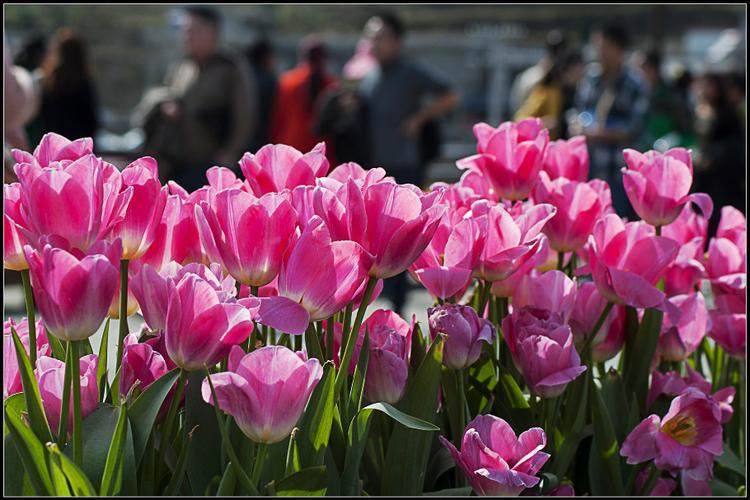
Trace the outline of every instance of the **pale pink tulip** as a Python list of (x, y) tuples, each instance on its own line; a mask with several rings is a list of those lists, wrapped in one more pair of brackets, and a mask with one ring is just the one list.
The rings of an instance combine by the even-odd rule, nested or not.
[(690, 366), (686, 366), (687, 374), (684, 378), (677, 372), (671, 371), (663, 374), (658, 371), (652, 372), (651, 383), (646, 401), (646, 408), (650, 407), (660, 395), (665, 395), (673, 397), (680, 395), (687, 387), (694, 387), (713, 399), (719, 405), (721, 412), (721, 420), (722, 424), (726, 423), (730, 421), (734, 411), (732, 405), (736, 391), (734, 387), (729, 386), (721, 389), (711, 394), (712, 384), (703, 378), (700, 373), (694, 370)]
[(479, 358), (484, 343), (492, 344), (496, 335), (494, 326), (487, 320), (479, 317), (473, 307), (453, 304), (445, 304), (438, 307), (427, 308), (430, 335), (433, 340), (440, 334), (446, 335), (446, 339), (444, 347), (443, 362), (449, 368), (456, 370), (462, 370), (474, 364)]
[(526, 489), (536, 486), (541, 479), (535, 476), (551, 456), (541, 451), (546, 445), (546, 435), (541, 428), (535, 427), (521, 433), (518, 437), (506, 421), (493, 415), (479, 415), (467, 426), (462, 439), (460, 452), (444, 436), (439, 436), (440, 441), (451, 453), (457, 465), (467, 478), (474, 492), (481, 496), (517, 496)]
[(541, 120), (537, 118), (531, 118), (517, 122), (504, 122), (496, 129), (485, 123), (480, 123), (474, 126), (474, 134), (478, 141), (477, 154), (457, 161), (457, 166), (461, 169), (472, 169), (478, 171), (489, 180), (494, 190), (501, 199), (518, 200), (526, 198), (537, 181), (543, 162), (549, 140), (549, 132), (543, 128)]
[(23, 250), (24, 245), (29, 243), (26, 237), (27, 233), (21, 211), (20, 200), (21, 192), (20, 183), (13, 183), (11, 184), (4, 184), (3, 188), (4, 218), (4, 228), (3, 232), (4, 240), (4, 267), (11, 270), (20, 271), (28, 269), (28, 265)]
[(602, 296), (609, 301), (641, 308), (663, 307), (664, 295), (655, 285), (666, 269), (674, 260), (679, 250), (679, 244), (670, 238), (655, 236), (653, 228), (642, 222), (625, 223), (617, 215), (611, 214), (601, 219), (595, 226), (593, 233), (589, 238), (588, 258), (593, 280)]
[(576, 303), (576, 283), (561, 271), (553, 270), (544, 273), (532, 272), (524, 276), (514, 294), (512, 301), (514, 308), (518, 309), (529, 306), (561, 314), (564, 323), (568, 323)]
[(230, 414), (244, 434), (254, 442), (272, 444), (283, 440), (290, 434), (300, 417), (315, 387), (322, 377), (323, 370), (318, 359), (303, 360), (298, 354), (283, 346), (267, 346), (246, 354), (238, 347), (232, 350), (228, 363), (228, 371), (210, 375), (216, 394), (216, 401), (212, 396), (208, 379), (203, 381), (202, 392), (204, 401), (218, 405), (220, 409)]
[(543, 169), (549, 176), (552, 180), (562, 177), (574, 181), (584, 182), (587, 180), (589, 171), (589, 156), (585, 136), (576, 136), (567, 140), (561, 139), (549, 142), (546, 154), (544, 158)]
[[(51, 429), (56, 432), (60, 424), (64, 386), (65, 363), (52, 357), (42, 356), (37, 361), (37, 365), (35, 369), (35, 375), (37, 379), (43, 407)], [(98, 357), (92, 353), (81, 357), (79, 361), (80, 367), (80, 376), (82, 420), (95, 411), (98, 406), (99, 398), (97, 379)], [(71, 433), (73, 426), (73, 398), (72, 391), (70, 391), (69, 412), (67, 418), (67, 432)]]
[(257, 196), (272, 192), (278, 192), (285, 188), (292, 189), (300, 185), (313, 185), (316, 178), (326, 175), (330, 166), (325, 154), (326, 148), (324, 143), (319, 143), (309, 152), (304, 154), (292, 147), (283, 144), (263, 146), (256, 154), (246, 153), (239, 162), (241, 169), (252, 192)]
[(50, 163), (64, 161), (64, 160), (73, 161), (93, 153), (93, 140), (90, 138), (82, 138), (72, 141), (56, 133), (46, 133), (41, 140), (32, 154), (16, 149), (12, 150), (13, 159), (18, 163), (28, 163), (43, 168), (49, 166)]
[(270, 283), (278, 274), (282, 261), (293, 239), (296, 228), (296, 214), (290, 203), (281, 196), (271, 192), (258, 198), (239, 189), (223, 189), (209, 202), (201, 202), (200, 208), (196, 207), (195, 215), (202, 243), (212, 261), (221, 262), (231, 276), (243, 284), (258, 287)]
[[(30, 346), (29, 337), (28, 320), (24, 317), (18, 324), (12, 318), (8, 318), (4, 323), (3, 352), (3, 400), (12, 395), (23, 391), (14, 342), (12, 336), (11, 327), (15, 330), (28, 355)], [(41, 320), (36, 322), (36, 354), (38, 359), (42, 356), (51, 356), (51, 347), (47, 338), (45, 330)]]
[(24, 249), (30, 268), (31, 279), (35, 301), (49, 333), (63, 340), (73, 341), (86, 339), (95, 333), (108, 313), (110, 303), (117, 287), (121, 252), (120, 241), (116, 240), (112, 245), (101, 241), (90, 249), (90, 255), (84, 255), (80, 252), (71, 253), (63, 249), (46, 244), (41, 252), (37, 252), (27, 245)]
[[(581, 348), (592, 331), (599, 317), (605, 309), (607, 302), (601, 295), (593, 282), (585, 282), (577, 289), (575, 306), (568, 322), (573, 334), (576, 345)], [(592, 343), (592, 359), (597, 362), (602, 362), (612, 358), (619, 352), (625, 340), (625, 307), (619, 306), (614, 306), (599, 329)]]
[(539, 239), (539, 245), (537, 251), (512, 274), (505, 279), (492, 282), (491, 294), (497, 297), (506, 298), (510, 298), (515, 292), (520, 285), (526, 275), (535, 269), (539, 270), (539, 266), (543, 265), (548, 254), (550, 255), (554, 254), (549, 247), (548, 238), (542, 234)]
[(657, 468), (674, 473), (687, 473), (691, 478), (700, 480), (713, 478), (713, 457), (723, 454), (721, 411), (718, 404), (699, 390), (689, 387), (672, 401), (668, 413), (662, 418), (652, 414), (635, 427), (625, 440), (620, 451), (621, 456), (627, 457), (627, 464), (634, 464), (653, 460)]
[(718, 344), (732, 356), (739, 359), (745, 359), (747, 329), (746, 322), (746, 314), (734, 313), (727, 313), (716, 310), (710, 311), (711, 328), (708, 335)]
[(663, 320), (657, 351), (661, 359), (669, 361), (683, 361), (694, 352), (701, 343), (707, 332), (709, 318), (703, 295), (698, 292), (686, 295), (680, 295), (667, 299), (676, 307), (672, 309), (675, 314), (665, 314)]
[(141, 392), (149, 387), (156, 380), (169, 371), (167, 363), (160, 353), (147, 343), (139, 343), (137, 338), (134, 334), (130, 334), (125, 337), (124, 342), (119, 391), (121, 396), (125, 396), (129, 392), (136, 382), (140, 385), (138, 387)]
[[(671, 496), (677, 485), (676, 481), (670, 478), (665, 478), (659, 477), (649, 493), (649, 496)], [(636, 487), (635, 491), (640, 492), (643, 488), (647, 481), (649, 473), (648, 469), (644, 469), (636, 476), (635, 487)]]
[(693, 172), (690, 152), (682, 148), (676, 148), (663, 153), (652, 151), (643, 154), (628, 148), (622, 152), (629, 168), (623, 168), (623, 184), (628, 197), (636, 213), (645, 221), (654, 226), (662, 226), (672, 223), (678, 216), (686, 203), (692, 202), (699, 206), (706, 219), (710, 218), (713, 207), (712, 199), (705, 193), (689, 194), (693, 179)]
[(709, 244), (708, 257), (706, 264), (706, 270), (710, 281), (716, 307), (724, 313), (731, 313), (746, 314), (746, 244), (739, 240), (740, 246), (728, 238), (718, 237), (712, 239)]

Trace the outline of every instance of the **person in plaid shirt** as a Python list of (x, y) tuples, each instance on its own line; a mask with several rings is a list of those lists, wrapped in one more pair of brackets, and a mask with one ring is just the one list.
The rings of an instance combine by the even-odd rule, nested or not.
[(649, 97), (646, 85), (637, 73), (624, 64), (628, 43), (628, 34), (620, 25), (606, 25), (594, 31), (594, 39), (597, 55), (597, 64), (587, 72), (577, 91), (575, 109), (570, 116), (570, 135), (585, 135), (589, 146), (590, 160), (590, 177), (603, 178), (608, 182), (612, 191), (613, 206), (620, 215), (630, 215), (632, 211), (624, 191), (620, 169), (624, 164), (622, 149), (634, 146), (642, 133), (649, 106)]

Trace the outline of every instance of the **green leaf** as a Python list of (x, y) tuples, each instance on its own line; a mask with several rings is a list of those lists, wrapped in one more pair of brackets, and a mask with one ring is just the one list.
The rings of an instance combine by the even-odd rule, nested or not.
[(714, 460), (723, 467), (732, 471), (744, 478), (745, 476), (745, 467), (737, 456), (725, 441), (723, 449), (724, 451), (723, 455), (716, 456)]
[(19, 417), (9, 412), (5, 409), (5, 416), (9, 429), (13, 444), (28, 476), (33, 489), (37, 495), (44, 496), (53, 494), (53, 488), (50, 475), (47, 466), (45, 458), (45, 450), (42, 444), (30, 429), (23, 424)]
[(440, 431), (439, 427), (427, 421), (409, 415), (401, 411), (389, 404), (384, 402), (378, 402), (369, 405), (362, 409), (362, 411), (369, 410), (374, 410), (382, 412), (409, 429), (425, 431)]
[(712, 479), (714, 480), (709, 481), (709, 486), (713, 495), (716, 496), (739, 496), (739, 489), (716, 478)]
[(423, 333), (422, 333), (420, 324), (416, 322), (412, 331), (412, 337), (410, 359), (411, 367), (415, 370), (420, 366), (425, 357), (428, 350), (427, 341)]
[(626, 394), (624, 383), (619, 373), (612, 369), (604, 375), (606, 376), (601, 380), (602, 386), (601, 391), (601, 395), (612, 421), (618, 441), (621, 442), (625, 439), (633, 427), (628, 427), (629, 419), (629, 411), (628, 398)]
[(581, 442), (584, 437), (583, 431), (586, 418), (586, 412), (582, 410), (582, 405), (585, 405), (588, 397), (589, 385), (588, 380), (589, 374), (587, 373), (572, 382), (572, 391), (569, 399), (566, 403), (563, 428), (564, 439), (553, 459), (551, 471), (559, 477), (565, 477), (569, 467), (575, 457)]
[(445, 447), (441, 446), (432, 456), (428, 464), (426, 478), (425, 489), (432, 490), (438, 479), (445, 473), (456, 466), (455, 462), (450, 452)]
[(361, 408), (369, 358), (370, 343), (369, 338), (369, 329), (365, 327), (365, 334), (356, 367), (351, 388), (349, 402), (349, 410), (348, 415), (356, 415)]
[(359, 496), (360, 492), (360, 487), (359, 468), (366, 443), (370, 424), (370, 419), (373, 409), (363, 409), (353, 418), (348, 431), (348, 435), (345, 464), (341, 476), (340, 493), (345, 496)]
[(444, 401), (443, 409), (446, 414), (451, 431), (450, 436), (454, 441), (457, 436), (461, 436), (464, 430), (461, 423), (463, 399), (458, 390), (456, 371), (443, 366), (442, 370), (441, 385)]
[[(98, 356), (97, 379), (99, 390), (99, 399), (101, 402), (104, 398), (105, 388), (108, 388), (107, 373), (108, 345), (108, 339), (110, 323), (110, 318), (107, 318), (101, 340)], [(119, 388), (115, 388), (115, 390), (119, 390)]]
[(41, 442), (51, 442), (53, 439), (44, 411), (37, 382), (26, 349), (23, 345), (14, 327), (10, 327), (16, 352), (17, 361), (23, 389), (23, 393), (26, 399), (26, 406), (31, 428), (34, 434), (38, 437)]
[(625, 376), (625, 383), (628, 391), (636, 393), (638, 401), (645, 401), (648, 387), (648, 378), (650, 374), (650, 368), (660, 335), (663, 316), (663, 311), (649, 308), (645, 310), (643, 317), (635, 337), (635, 343), (631, 352), (627, 353)]
[(28, 481), (28, 477), (25, 471), (24, 465), (13, 441), (13, 436), (9, 434), (4, 437), (4, 446), (3, 483), (5, 495), (11, 497), (24, 495), (23, 487), (24, 485), (24, 480)]
[(52, 335), (47, 335), (48, 340), (54, 357), (61, 361), (65, 361), (66, 351), (64, 346), (61, 341)]
[(602, 462), (609, 479), (609, 487), (607, 492), (612, 492), (617, 495), (624, 495), (624, 487), (622, 479), (621, 464), (618, 441), (609, 414), (608, 410), (599, 390), (596, 390), (592, 381), (590, 385), (592, 400), (592, 417), (594, 429), (595, 442)]
[(84, 472), (71, 460), (65, 454), (61, 453), (57, 445), (53, 443), (47, 443), (47, 450), (56, 466), (59, 467), (67, 480), (74, 496), (97, 496), (96, 491), (91, 482)]
[(128, 428), (127, 411), (127, 406), (123, 404), (119, 408), (119, 414), (107, 455), (100, 488), (100, 495), (105, 496), (115, 496), (119, 494), (122, 486), (123, 471), (125, 459), (126, 441)]
[(325, 363), (323, 376), (313, 392), (304, 414), (297, 426), (299, 429), (296, 438), (301, 467), (323, 465), (325, 453), (328, 446), (333, 421), (334, 405), (334, 397), (335, 367), (331, 361)]
[(326, 466), (316, 466), (303, 469), (277, 482), (272, 482), (266, 487), (275, 490), (275, 496), (324, 496), (326, 493), (327, 479)]
[(131, 423), (133, 435), (133, 445), (135, 452), (135, 458), (136, 464), (139, 464), (144, 454), (146, 443), (150, 434), (159, 411), (163, 403), (179, 374), (179, 369), (175, 368), (161, 377), (150, 385), (131, 405), (128, 411), (128, 416)]
[(164, 496), (175, 496), (182, 485), (184, 479), (187, 460), (187, 453), (189, 449), (192, 438), (192, 431), (186, 433), (185, 438), (183, 441), (174, 471), (172, 472), (172, 476), (164, 493)]
[[(381, 495), (418, 495), (422, 493), (431, 445), (434, 438), (433, 434), (403, 426), (395, 426), (390, 439), (383, 470)], [(428, 422), (433, 422), (435, 418), (443, 355), (444, 335), (436, 338), (422, 363), (410, 382), (405, 394), (399, 404), (400, 411)]]
[(470, 496), (472, 492), (472, 487), (461, 487), (459, 488), (450, 488), (437, 491), (423, 493), (422, 496)]
[[(11, 412), (15, 415), (22, 420), (22, 414), (26, 413), (26, 401), (25, 397), (23, 393), (18, 393), (10, 396), (4, 401), (4, 405), (7, 411)], [(9, 430), (7, 426), (7, 422), (4, 422), (4, 436), (8, 434)]]
[(57, 451), (59, 455), (59, 449), (56, 444), (51, 442), (46, 444), (47, 448), (47, 453), (45, 453), (45, 458), (53, 487), (54, 495), (58, 497), (63, 496), (69, 497), (73, 496), (64, 473), (58, 456), (53, 455), (53, 451)]
[(234, 494), (236, 489), (237, 481), (235, 470), (232, 464), (228, 463), (226, 467), (217, 491), (216, 496), (230, 496)]
[(218, 426), (214, 407), (203, 400), (201, 389), (205, 371), (198, 371), (189, 373), (187, 386), (185, 390), (185, 424), (189, 428), (198, 427), (194, 432), (189, 448), (187, 462), (187, 475), (193, 495), (201, 495), (214, 476), (220, 476), (223, 472), (223, 466), (221, 462), (221, 431)]

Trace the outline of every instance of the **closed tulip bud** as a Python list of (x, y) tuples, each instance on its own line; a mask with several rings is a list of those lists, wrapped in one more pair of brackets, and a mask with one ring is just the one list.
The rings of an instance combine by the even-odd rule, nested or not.
[[(9, 318), (4, 322), (3, 351), (3, 400), (9, 396), (23, 391), (14, 342), (12, 336), (11, 327), (15, 330), (28, 355), (30, 346), (28, 320), (27, 318), (23, 318), (20, 322), (16, 323), (13, 318)], [(40, 320), (36, 322), (36, 335), (37, 359), (42, 356), (51, 356), (51, 348), (42, 322)]]
[(433, 341), (440, 333), (447, 336), (444, 347), (443, 362), (449, 368), (459, 370), (467, 368), (476, 362), (481, 354), (482, 342), (493, 343), (495, 335), (494, 326), (488, 321), (479, 317), (474, 309), (468, 306), (450, 304), (446, 304), (441, 306), (428, 309), (428, 317), (431, 337)]

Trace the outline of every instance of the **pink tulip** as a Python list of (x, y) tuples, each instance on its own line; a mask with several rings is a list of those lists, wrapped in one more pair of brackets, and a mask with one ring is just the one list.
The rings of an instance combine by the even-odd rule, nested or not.
[(746, 320), (746, 314), (734, 313), (726, 313), (713, 309), (710, 313), (711, 328), (709, 332), (709, 336), (726, 351), (732, 356), (739, 359), (744, 359), (746, 348), (746, 337), (747, 333)]
[(558, 314), (530, 307), (525, 307), (516, 310), (502, 321), (502, 332), (513, 358), (515, 364), (524, 377), (531, 391), (545, 398), (551, 398), (559, 396), (568, 384), (586, 370), (586, 366), (581, 365), (580, 358), (574, 346), (572, 333), (570, 327), (562, 324), (562, 317)]
[(374, 168), (367, 170), (363, 169), (361, 166), (354, 162), (348, 162), (338, 166), (327, 175), (327, 179), (332, 179), (344, 185), (350, 178), (360, 184), (363, 189), (386, 178), (386, 171), (382, 168)]
[(139, 390), (142, 391), (149, 387), (156, 380), (169, 371), (167, 364), (165, 360), (160, 353), (147, 343), (139, 343), (137, 338), (134, 334), (130, 334), (125, 337), (124, 342), (119, 392), (121, 396), (125, 396), (138, 381), (139, 385)]
[(549, 132), (542, 127), (541, 119), (531, 118), (516, 123), (504, 122), (496, 129), (485, 123), (480, 123), (474, 126), (474, 134), (478, 141), (477, 154), (457, 161), (458, 169), (472, 169), (478, 171), (489, 180), (494, 190), (501, 199), (518, 200), (526, 198), (537, 181), (543, 162), (549, 140)]
[[(607, 301), (601, 296), (593, 282), (584, 282), (577, 290), (575, 306), (568, 322), (571, 328), (576, 346), (582, 347), (593, 328), (599, 317), (607, 305)], [(611, 359), (619, 352), (625, 341), (625, 306), (614, 306), (599, 329), (592, 343), (592, 359), (596, 362), (601, 362)]]
[(204, 257), (195, 216), (195, 204), (181, 198), (177, 195), (168, 195), (161, 221), (155, 231), (155, 237), (151, 245), (143, 256), (130, 263), (139, 262), (143, 264), (149, 264), (159, 270), (168, 263), (173, 261), (183, 265), (193, 262), (204, 262)]
[(111, 244), (101, 241), (90, 249), (90, 255), (84, 255), (80, 252), (71, 253), (61, 248), (54, 248), (47, 243), (40, 253), (28, 246), (24, 247), (26, 258), (29, 263), (32, 284), (35, 301), (49, 333), (63, 340), (73, 341), (86, 339), (95, 333), (108, 313), (110, 303), (118, 284), (119, 266), (121, 247), (119, 240)]
[(406, 270), (419, 256), (430, 242), (447, 207), (440, 203), (442, 192), (431, 192), (420, 197), (410, 187), (384, 181), (369, 186), (363, 193), (364, 208), (368, 227), (362, 241), (363, 248), (374, 257), (374, 262), (369, 272), (370, 276), (385, 279), (396, 275)]
[(680, 477), (681, 486), (683, 495), (687, 497), (710, 496), (714, 496), (708, 481), (704, 479), (693, 479), (690, 475), (683, 472)]
[(693, 172), (690, 152), (682, 148), (675, 148), (663, 154), (655, 151), (650, 151), (645, 154), (629, 149), (623, 151), (628, 168), (622, 168), (624, 188), (635, 211), (644, 221), (654, 226), (662, 226), (672, 223), (679, 215), (686, 203), (692, 202), (699, 206), (706, 219), (710, 218), (713, 207), (711, 199), (706, 193), (689, 194), (693, 178)]
[(655, 414), (649, 416), (634, 428), (625, 440), (620, 451), (621, 456), (627, 457), (627, 464), (634, 464), (653, 460), (657, 468), (668, 471), (674, 474), (681, 471), (696, 479), (711, 479), (713, 475), (713, 458), (723, 453), (721, 414), (720, 406), (699, 390), (689, 387), (672, 401), (668, 413), (661, 419)]
[(27, 240), (34, 246), (40, 237), (53, 235), (64, 238), (72, 247), (85, 251), (95, 242), (107, 236), (114, 225), (122, 220), (133, 192), (132, 186), (121, 191), (122, 180), (116, 168), (91, 154), (71, 162), (53, 163), (44, 168), (26, 163), (18, 164), (15, 169), (21, 185), (21, 210), (24, 221), (28, 226)]
[(576, 301), (576, 283), (561, 271), (554, 270), (543, 273), (532, 272), (525, 275), (513, 296), (512, 305), (518, 309), (528, 306), (546, 310), (560, 314), (563, 318), (563, 322), (567, 323), (573, 311)]
[(233, 349), (229, 357), (228, 371), (210, 375), (216, 394), (216, 401), (212, 396), (208, 380), (203, 380), (202, 393), (204, 401), (218, 405), (222, 410), (233, 416), (237, 425), (248, 438), (258, 443), (276, 443), (289, 436), (300, 417), (312, 393), (322, 376), (323, 369), (317, 359), (303, 360), (298, 354), (283, 346), (267, 346), (246, 354), (239, 348)]
[[(4, 322), (3, 353), (3, 400), (12, 395), (23, 391), (16, 354), (15, 345), (12, 335), (11, 328), (15, 330), (25, 348), (27, 355), (30, 354), (28, 320), (24, 317), (18, 324), (10, 317)], [(37, 359), (43, 356), (51, 356), (51, 348), (41, 321), (36, 321), (36, 351)]]
[(474, 309), (469, 306), (450, 304), (445, 304), (438, 307), (428, 308), (428, 316), (430, 335), (433, 340), (440, 334), (446, 335), (443, 358), (444, 363), (448, 368), (459, 370), (467, 368), (475, 363), (481, 354), (482, 342), (492, 344), (496, 335), (494, 327), (489, 321), (479, 317)]
[(602, 296), (609, 301), (641, 308), (662, 307), (664, 295), (655, 285), (667, 267), (675, 258), (679, 250), (679, 244), (670, 238), (654, 236), (653, 228), (642, 222), (625, 223), (616, 215), (611, 214), (598, 221), (588, 242), (589, 265), (591, 269), (593, 280)]
[(215, 365), (228, 354), (232, 346), (239, 344), (248, 338), (253, 328), (252, 318), (257, 308), (249, 309), (217, 291), (211, 283), (194, 273), (186, 273), (178, 282), (170, 281), (169, 285), (167, 314), (165, 325), (165, 341), (168, 355), (182, 370), (195, 371)]
[(718, 309), (726, 313), (746, 314), (746, 244), (743, 240), (736, 243), (729, 239), (720, 237), (710, 240), (708, 252), (708, 258), (706, 264), (706, 270), (711, 282), (711, 287), (714, 297), (714, 301)]
[(667, 299), (675, 306), (676, 318), (669, 314), (664, 316), (661, 333), (657, 350), (661, 358), (668, 361), (683, 361), (694, 352), (701, 343), (707, 331), (708, 323), (708, 313), (703, 296), (700, 292), (687, 295), (680, 295)]
[[(37, 361), (37, 365), (35, 369), (35, 375), (37, 379), (43, 407), (50, 427), (55, 432), (59, 428), (61, 415), (64, 384), (65, 363), (52, 357), (42, 356)], [(99, 395), (97, 380), (98, 357), (92, 353), (80, 358), (80, 377), (82, 418), (84, 419), (98, 407)], [(73, 400), (72, 391), (70, 391), (69, 411), (67, 419), (68, 434), (72, 431), (73, 423)]]
[(585, 136), (576, 136), (566, 140), (561, 139), (549, 142), (543, 165), (543, 170), (548, 174), (550, 179), (564, 178), (574, 181), (584, 182), (587, 180), (589, 171), (589, 156)]
[(515, 219), (500, 205), (490, 206), (483, 201), (472, 204), (472, 216), (478, 218), (486, 229), (486, 240), (475, 275), (487, 281), (492, 282), (506, 279), (519, 269), (541, 249), (542, 241), (540, 234), (545, 223), (554, 216), (556, 209), (549, 204), (541, 204), (527, 207), (522, 214)]
[(562, 177), (551, 181), (546, 172), (541, 172), (533, 194), (534, 201), (538, 203), (549, 203), (557, 209), (556, 214), (545, 224), (544, 231), (550, 241), (551, 248), (558, 252), (571, 252), (580, 249), (585, 243), (595, 224), (602, 214), (603, 206), (596, 191), (585, 182), (571, 181)]
[(219, 192), (210, 202), (201, 202), (200, 208), (196, 207), (195, 215), (202, 243), (212, 261), (221, 262), (231, 275), (241, 283), (252, 286), (264, 286), (275, 278), (279, 271), (282, 259), (293, 240), (293, 236), (296, 229), (296, 215), (290, 203), (281, 196), (274, 193), (266, 194), (259, 198), (238, 189), (226, 189)]
[(156, 160), (150, 157), (143, 157), (136, 160), (126, 167), (121, 173), (123, 189), (132, 188), (132, 195), (125, 211), (123, 219), (114, 225), (109, 239), (121, 238), (123, 246), (123, 260), (131, 260), (142, 256), (148, 249), (156, 237), (158, 228), (162, 218), (167, 197), (167, 186), (162, 187), (159, 180)]
[(325, 176), (330, 166), (325, 155), (325, 143), (319, 143), (309, 152), (304, 154), (292, 147), (283, 144), (263, 146), (256, 154), (246, 153), (240, 161), (240, 167), (252, 192), (257, 196), (272, 192), (278, 192), (285, 188), (291, 189), (300, 185), (314, 185), (316, 177)]
[(516, 271), (505, 279), (492, 282), (491, 294), (497, 297), (506, 298), (510, 298), (517, 290), (526, 275), (543, 265), (547, 255), (552, 253), (549, 247), (548, 238), (542, 234), (539, 237), (538, 249), (530, 258), (520, 265)]
[(479, 415), (467, 426), (462, 439), (460, 452), (444, 436), (439, 436), (440, 441), (451, 453), (456, 463), (467, 478), (474, 492), (481, 496), (518, 496), (523, 490), (536, 486), (540, 480), (536, 475), (551, 455), (541, 451), (546, 445), (546, 435), (541, 428), (535, 427), (521, 433), (518, 437), (506, 421), (493, 415)]
[(4, 210), (4, 267), (11, 270), (20, 271), (28, 269), (28, 264), (23, 252), (23, 246), (29, 243), (26, 237), (25, 224), (22, 217), (20, 203), (20, 184), (16, 183), (4, 184), (3, 190)]
[(269, 297), (261, 299), (261, 307), (258, 313), (260, 323), (269, 325), (281, 331), (293, 334), (303, 334), (309, 321), (316, 321), (328, 318), (346, 306), (352, 299), (367, 276), (367, 271), (371, 267), (372, 259), (359, 244), (352, 241), (332, 241), (328, 228), (319, 217), (313, 216), (291, 252), (287, 261), (282, 265), (278, 280), (278, 297)]
[(686, 204), (678, 217), (670, 224), (662, 228), (663, 236), (670, 238), (682, 244), (674, 263), (667, 268), (664, 277), (664, 292), (669, 296), (691, 293), (706, 273), (704, 265), (704, 250), (707, 238), (708, 223), (707, 219), (693, 210), (690, 204)]
[(746, 247), (746, 220), (744, 214), (732, 206), (726, 206), (721, 208), (721, 216), (716, 235), (719, 238), (724, 238), (729, 240), (739, 247)]
[[(678, 484), (672, 479), (659, 477), (649, 493), (649, 496), (670, 496)], [(637, 492), (641, 492), (647, 481), (649, 473), (648, 469), (644, 469), (636, 476), (635, 487)]]
[(704, 379), (699, 372), (693, 370), (690, 366), (686, 366), (687, 370), (687, 374), (684, 378), (678, 373), (673, 371), (663, 374), (657, 371), (652, 372), (651, 383), (646, 401), (646, 408), (650, 407), (660, 395), (665, 395), (673, 397), (681, 394), (686, 388), (691, 387), (696, 388), (707, 396), (711, 397), (719, 406), (721, 411), (721, 423), (724, 424), (730, 421), (733, 414), (733, 409), (732, 404), (736, 392), (735, 388), (730, 386), (721, 389), (711, 394), (712, 384)]
[(42, 138), (40, 142), (32, 154), (16, 149), (12, 150), (13, 159), (18, 163), (28, 163), (43, 168), (49, 166), (50, 163), (63, 161), (64, 160), (73, 161), (93, 153), (93, 140), (90, 138), (82, 138), (72, 141), (56, 133), (47, 133)]

